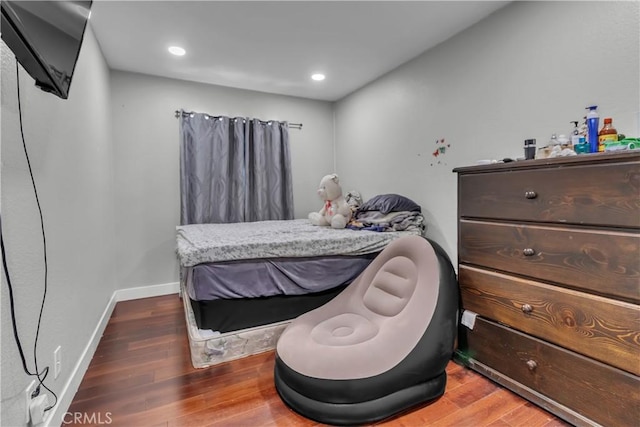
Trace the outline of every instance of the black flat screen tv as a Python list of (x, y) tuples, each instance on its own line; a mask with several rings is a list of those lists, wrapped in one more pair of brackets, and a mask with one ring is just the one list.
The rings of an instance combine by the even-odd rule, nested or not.
[(16, 1), (2, 0), (0, 4), (1, 12), (0, 30), (2, 39), (15, 55), (17, 60), (34, 79), (37, 86), (43, 90), (54, 94), (63, 99), (68, 99), (70, 86), (89, 16), (92, 1)]

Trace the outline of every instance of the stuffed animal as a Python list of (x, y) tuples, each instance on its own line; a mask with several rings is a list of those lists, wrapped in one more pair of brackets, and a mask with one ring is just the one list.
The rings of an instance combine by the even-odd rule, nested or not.
[(351, 210), (342, 193), (342, 189), (339, 183), (339, 177), (335, 174), (323, 176), (317, 192), (321, 199), (325, 201), (323, 208), (318, 212), (312, 212), (307, 216), (313, 225), (324, 226), (330, 226), (336, 229), (345, 228), (351, 217)]

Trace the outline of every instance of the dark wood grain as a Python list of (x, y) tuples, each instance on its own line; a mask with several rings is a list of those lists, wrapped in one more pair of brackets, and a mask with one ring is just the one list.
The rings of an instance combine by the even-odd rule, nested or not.
[(462, 166), (454, 168), (453, 172), (458, 173), (471, 174), (493, 172), (509, 171), (515, 168), (519, 170), (544, 169), (555, 167), (563, 167), (575, 165), (596, 165), (606, 163), (617, 163), (635, 161), (640, 161), (640, 149), (633, 151), (626, 151), (610, 152), (585, 155), (552, 158), (510, 162)]
[[(475, 370), (533, 402), (579, 425), (640, 426), (638, 391), (640, 387), (640, 216), (640, 150), (456, 168), (458, 174), (458, 231), (459, 279), (463, 309), (479, 313), (476, 329), (460, 328), (458, 357)], [(534, 367), (526, 366), (531, 359)]]
[[(459, 177), (459, 215), (466, 218), (477, 218), (587, 225), (629, 228), (640, 228), (640, 160), (625, 162), (592, 164), (586, 165), (574, 164), (563, 167), (544, 169), (519, 169), (517, 164), (509, 171), (467, 175), (462, 173)], [(528, 192), (533, 192), (537, 195), (530, 199), (524, 195)]]
[[(176, 295), (166, 296), (118, 303), (65, 419), (71, 422), (75, 414), (85, 415), (83, 425), (101, 425), (96, 421), (108, 419), (113, 426), (308, 426), (321, 425), (290, 410), (279, 398), (273, 382), (274, 355), (271, 351), (203, 369), (192, 368), (182, 303)], [(565, 422), (467, 368), (452, 362), (447, 366), (448, 380), (445, 395), (429, 405), (416, 408), (378, 424), (384, 426), (495, 426), (526, 427), (534, 425), (546, 427), (567, 426)], [(93, 414), (95, 423), (85, 422)]]
[(484, 319), (478, 317), (473, 331), (465, 330), (462, 340), (466, 342), (466, 355), (495, 369), (520, 384), (534, 389), (557, 402), (570, 408), (604, 426), (637, 426), (640, 419), (640, 383), (639, 378), (631, 374), (581, 356), (561, 348)]
[(461, 220), (459, 225), (461, 242), (459, 257), (461, 263), (480, 265), (504, 271), (549, 281), (578, 289), (584, 289), (596, 294), (613, 296), (636, 302), (640, 301), (640, 234), (615, 231), (500, 223), (483, 221)]
[(552, 286), (530, 280), (518, 278), (477, 268), (461, 265), (459, 271), (461, 294), (464, 307), (483, 316), (514, 327), (522, 331), (557, 344), (640, 376), (640, 307), (636, 305)]

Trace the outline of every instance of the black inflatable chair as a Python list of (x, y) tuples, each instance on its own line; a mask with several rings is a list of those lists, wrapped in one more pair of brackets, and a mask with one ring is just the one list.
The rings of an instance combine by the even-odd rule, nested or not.
[(319, 422), (336, 425), (365, 424), (385, 419), (414, 406), (435, 400), (444, 394), (446, 379), (445, 368), (453, 353), (458, 314), (458, 286), (454, 270), (445, 252), (436, 244), (418, 236), (406, 236), (390, 243), (356, 280), (330, 302), (297, 318), (285, 329), (277, 344), (275, 367), (275, 386), (282, 400), (298, 413)]

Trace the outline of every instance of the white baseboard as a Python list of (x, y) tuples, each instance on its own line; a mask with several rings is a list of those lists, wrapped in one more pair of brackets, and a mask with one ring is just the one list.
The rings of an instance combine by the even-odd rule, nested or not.
[(87, 370), (114, 309), (117, 302), (179, 293), (179, 282), (116, 290), (112, 295), (98, 323), (78, 361), (74, 367), (69, 378), (58, 396), (58, 403), (46, 417), (44, 421), (41, 425), (45, 427), (63, 425), (66, 417), (67, 422), (72, 421), (74, 415), (66, 415), (81, 382)]
[(131, 300), (179, 293), (180, 289), (179, 281), (170, 283), (132, 288), (116, 290), (114, 294), (116, 301), (126, 301)]
[(73, 369), (69, 378), (58, 396), (58, 402), (56, 405), (45, 419), (43, 425), (47, 427), (50, 426), (58, 426), (62, 425), (65, 417), (69, 421), (73, 417), (65, 416), (70, 406), (98, 345), (116, 304), (115, 291), (109, 301), (89, 341)]

